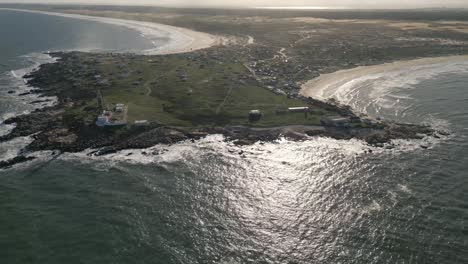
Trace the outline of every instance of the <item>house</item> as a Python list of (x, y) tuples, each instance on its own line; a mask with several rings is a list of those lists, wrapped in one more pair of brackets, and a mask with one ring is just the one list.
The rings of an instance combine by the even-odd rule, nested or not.
[(124, 121), (114, 120), (112, 117), (113, 113), (110, 111), (104, 110), (102, 114), (98, 116), (96, 121), (96, 125), (100, 127), (107, 127), (124, 126), (127, 124), (126, 121)]
[(262, 115), (262, 114), (260, 110), (251, 110), (249, 113), (249, 120), (252, 121), (257, 121), (261, 119)]
[(146, 126), (150, 123), (146, 120), (136, 120), (134, 123), (134, 125), (139, 127)]
[(125, 107), (125, 105), (123, 104), (116, 104), (115, 109), (116, 112), (120, 112), (119, 113), (124, 111)]
[(288, 110), (291, 113), (306, 113), (310, 111), (309, 107), (289, 107)]
[(97, 126), (102, 127), (107, 126), (105, 125), (109, 124), (109, 117), (103, 114), (103, 115), (98, 116), (96, 123)]

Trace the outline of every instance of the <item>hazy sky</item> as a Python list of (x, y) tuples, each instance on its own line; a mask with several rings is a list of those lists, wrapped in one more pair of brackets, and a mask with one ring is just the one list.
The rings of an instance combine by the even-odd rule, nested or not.
[(174, 6), (245, 6), (304, 6), (326, 6), (349, 7), (367, 8), (378, 7), (402, 8), (415, 7), (468, 7), (468, 0), (45, 0), (0, 0), (0, 3), (4, 2), (15, 3), (70, 3), (103, 4), (116, 4), (139, 5), (151, 5)]

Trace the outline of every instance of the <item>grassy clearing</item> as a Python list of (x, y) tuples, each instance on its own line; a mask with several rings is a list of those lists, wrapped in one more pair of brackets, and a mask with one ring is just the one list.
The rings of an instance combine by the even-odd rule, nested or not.
[[(296, 114), (276, 115), (276, 109), (294, 106), (304, 106), (303, 102), (280, 95), (275, 94), (260, 86), (243, 64), (242, 60), (234, 59), (220, 60), (204, 55), (137, 56), (104, 54), (92, 59), (80, 59), (84, 63), (91, 62), (87, 68), (95, 70), (96, 75), (100, 75), (98, 79), (106, 81), (107, 85), (89, 84), (89, 89), (100, 89), (104, 99), (104, 106), (111, 107), (117, 103), (125, 103), (128, 107), (128, 122), (132, 123), (136, 120), (148, 120), (174, 126), (191, 127), (204, 126), (247, 125), (263, 127), (269, 127), (289, 125), (318, 125), (320, 114), (309, 114), (307, 119), (302, 113)], [(248, 119), (248, 112), (254, 108), (263, 112), (262, 120), (252, 123)], [(87, 101), (86, 105), (95, 104), (96, 100)], [(89, 57), (89, 54), (80, 54), (80, 56)]]

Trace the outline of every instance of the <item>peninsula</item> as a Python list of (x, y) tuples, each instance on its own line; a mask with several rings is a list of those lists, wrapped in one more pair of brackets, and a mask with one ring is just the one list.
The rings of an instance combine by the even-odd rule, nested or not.
[[(95, 16), (115, 19), (121, 22), (127, 20), (171, 25), (167, 28), (189, 28), (191, 32), (205, 32), (202, 38), (192, 37), (189, 50), (183, 48), (173, 52), (162, 51), (138, 54), (118, 53), (54, 52), (49, 55), (59, 58), (56, 63), (42, 65), (39, 69), (26, 76), (32, 93), (57, 97), (57, 104), (26, 115), (14, 117), (4, 123), (17, 125), (10, 134), (0, 137), (1, 142), (20, 136), (32, 136), (34, 140), (25, 151), (50, 150), (73, 152), (96, 148), (95, 154), (100, 155), (130, 148), (144, 148), (159, 144), (170, 144), (186, 140), (195, 140), (210, 134), (220, 134), (240, 145), (263, 141), (270, 141), (285, 137), (296, 140), (303, 140), (311, 136), (325, 136), (340, 139), (358, 138), (378, 147), (395, 139), (413, 139), (431, 135), (438, 136), (439, 132), (424, 126), (383, 121), (355, 113), (348, 107), (331, 100), (320, 101), (309, 96), (310, 81), (321, 75), (362, 66), (369, 66), (403, 60), (468, 54), (468, 21), (441, 22), (428, 15), (424, 20), (411, 21), (409, 17), (392, 20), (388, 18), (359, 18), (360, 13), (326, 13), (326, 18), (308, 14), (291, 12), (286, 14), (268, 10), (244, 12), (241, 16), (230, 10), (225, 16), (217, 16), (213, 10), (129, 9), (122, 11), (107, 7), (89, 7), (84, 9), (58, 7), (51, 10), (42, 8), (41, 12), (67, 13), (82, 16)], [(326, 78), (322, 76), (319, 83), (323, 86)]]

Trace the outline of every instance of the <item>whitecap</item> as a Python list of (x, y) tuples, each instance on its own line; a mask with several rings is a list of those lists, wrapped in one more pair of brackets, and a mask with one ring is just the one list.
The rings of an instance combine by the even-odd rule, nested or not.
[[(56, 62), (58, 58), (52, 57), (48, 54), (40, 53), (32, 53), (25, 55), (19, 57), (22, 59), (25, 63), (30, 65), (20, 69), (12, 70), (5, 75), (0, 76), (2, 83), (6, 83), (9, 85), (3, 86), (0, 90), (0, 95), (4, 100), (8, 100), (14, 109), (7, 109), (8, 112), (1, 116), (0, 123), (8, 118), (21, 114), (27, 114), (34, 110), (55, 105), (58, 102), (56, 97), (43, 96), (38, 93), (32, 93), (27, 95), (19, 96), (17, 95), (20, 94), (36, 90), (39, 88), (28, 86), (25, 76), (39, 68), (43, 64)], [(8, 91), (13, 91), (16, 93), (10, 94)], [(31, 103), (36, 101), (36, 104)], [(38, 103), (37, 101), (43, 101)]]
[(30, 137), (18, 137), (8, 141), (0, 143), (0, 161), (8, 160), (16, 157), (21, 154), (22, 150), (34, 140)]

